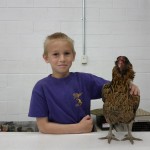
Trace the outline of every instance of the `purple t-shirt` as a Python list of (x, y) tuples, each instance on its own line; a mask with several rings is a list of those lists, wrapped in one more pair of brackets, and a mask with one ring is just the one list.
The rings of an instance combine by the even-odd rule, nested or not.
[(101, 91), (104, 84), (109, 81), (91, 74), (75, 72), (76, 73), (70, 73), (68, 77), (63, 78), (59, 79), (53, 77), (49, 75), (49, 76), (37, 82), (33, 89), (32, 94), (30, 105), (29, 114), (27, 114), (31, 117), (48, 117), (49, 121), (52, 122), (66, 124), (78, 123), (85, 116), (89, 114), (90, 114), (90, 103), (91, 99), (96, 99), (101, 98)]

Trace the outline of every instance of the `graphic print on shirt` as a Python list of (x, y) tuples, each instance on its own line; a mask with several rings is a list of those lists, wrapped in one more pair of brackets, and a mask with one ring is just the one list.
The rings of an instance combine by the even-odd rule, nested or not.
[(82, 105), (82, 101), (80, 97), (81, 97), (82, 93), (73, 93), (73, 96), (74, 98), (77, 102), (76, 107), (77, 105), (77, 107)]

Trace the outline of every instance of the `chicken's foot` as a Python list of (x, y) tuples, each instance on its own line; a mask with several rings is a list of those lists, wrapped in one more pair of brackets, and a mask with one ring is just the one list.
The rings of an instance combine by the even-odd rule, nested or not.
[(104, 140), (102, 139), (108, 139), (108, 143), (110, 144), (112, 139), (113, 140), (119, 141), (119, 138), (118, 140), (112, 132), (112, 125), (110, 125), (109, 132), (107, 136), (105, 137), (98, 138), (100, 139)]
[(128, 140), (132, 143), (130, 144), (134, 144), (134, 140), (141, 141), (142, 141), (142, 139), (133, 137), (131, 133), (131, 127), (130, 129), (129, 125), (127, 125), (128, 132), (129, 133), (124, 136), (126, 137), (121, 140), (123, 141)]

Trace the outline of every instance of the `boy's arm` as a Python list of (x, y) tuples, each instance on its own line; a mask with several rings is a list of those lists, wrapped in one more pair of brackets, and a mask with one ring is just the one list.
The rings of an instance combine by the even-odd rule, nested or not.
[(66, 134), (77, 133), (75, 134), (80, 133), (88, 133), (92, 131), (93, 126), (93, 122), (92, 118), (88, 115), (84, 117), (79, 123), (73, 124), (61, 124), (50, 122), (48, 122), (48, 118), (47, 117), (37, 118), (37, 124), (38, 128), (41, 133), (50, 134)]

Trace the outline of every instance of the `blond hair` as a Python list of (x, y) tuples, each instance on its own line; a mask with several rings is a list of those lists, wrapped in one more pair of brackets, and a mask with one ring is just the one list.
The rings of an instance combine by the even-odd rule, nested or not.
[(56, 32), (56, 33), (50, 35), (46, 37), (46, 39), (44, 43), (44, 51), (43, 56), (48, 55), (48, 53), (47, 46), (49, 42), (50, 44), (50, 41), (55, 40), (66, 40), (70, 45), (72, 49), (73, 53), (75, 53), (74, 45), (74, 41), (68, 36), (65, 34), (60, 32)]

